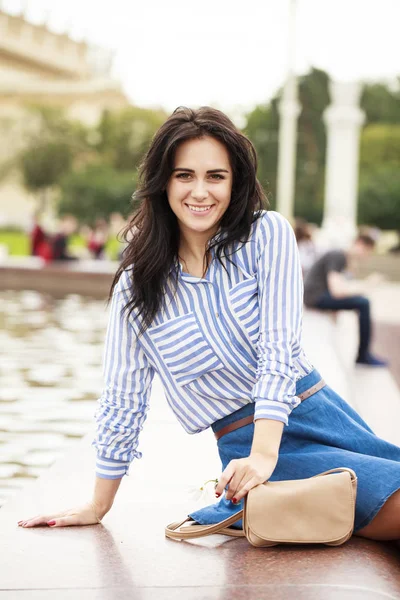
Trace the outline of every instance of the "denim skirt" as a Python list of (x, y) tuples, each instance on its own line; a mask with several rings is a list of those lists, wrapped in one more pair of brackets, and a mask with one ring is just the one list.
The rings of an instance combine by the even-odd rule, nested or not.
[[(339, 467), (347, 467), (354, 470), (358, 478), (355, 524), (355, 532), (369, 524), (389, 497), (400, 488), (400, 448), (376, 436), (358, 414), (342, 398), (327, 385), (319, 391), (305, 400), (293, 410), (289, 417), (289, 425), (284, 427), (277, 465), (269, 480), (274, 481), (308, 478), (327, 470)], [(251, 423), (225, 435), (217, 441), (223, 471), (231, 460), (250, 456), (255, 424)], [(234, 504), (222, 497), (220, 501), (191, 513), (191, 517), (200, 524), (214, 524), (239, 511), (242, 507), (243, 501), (238, 504)], [(217, 431), (229, 424), (254, 413), (254, 404), (250, 403), (232, 414), (212, 424), (213, 431)], [(314, 385), (321, 379), (320, 374), (315, 370), (297, 382), (296, 393), (300, 394)], [(241, 521), (233, 527), (242, 527)]]

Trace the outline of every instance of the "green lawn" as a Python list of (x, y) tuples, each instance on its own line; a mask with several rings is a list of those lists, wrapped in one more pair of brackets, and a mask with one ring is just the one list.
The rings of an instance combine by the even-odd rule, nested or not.
[(24, 256), (28, 255), (30, 250), (29, 237), (25, 233), (21, 232), (13, 232), (1, 230), (0, 233), (0, 245), (5, 245), (8, 249), (9, 255), (15, 255)]
[[(14, 256), (27, 256), (30, 251), (30, 247), (29, 236), (22, 232), (0, 230), (0, 245), (5, 245), (8, 249), (9, 255)], [(120, 248), (120, 244), (117, 239), (112, 238), (107, 242), (106, 251), (108, 258), (115, 260), (116, 259)], [(83, 237), (79, 235), (74, 235), (71, 239), (69, 247), (73, 253), (74, 248), (78, 249), (85, 246), (85, 241)]]

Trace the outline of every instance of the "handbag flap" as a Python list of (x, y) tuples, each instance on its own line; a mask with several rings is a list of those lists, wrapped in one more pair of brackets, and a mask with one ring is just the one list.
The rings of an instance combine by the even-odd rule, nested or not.
[(245, 500), (244, 517), (244, 527), (261, 539), (284, 543), (324, 543), (334, 541), (344, 537), (352, 531), (354, 524), (355, 498), (351, 477), (348, 472), (340, 472), (334, 474), (319, 476), (306, 479), (263, 483), (250, 490)]

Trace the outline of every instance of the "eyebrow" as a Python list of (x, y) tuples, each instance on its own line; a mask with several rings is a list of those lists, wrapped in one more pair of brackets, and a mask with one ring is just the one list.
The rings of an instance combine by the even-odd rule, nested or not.
[[(173, 172), (178, 171), (182, 171), (192, 173), (196, 172), (192, 169), (184, 168), (175, 168), (171, 171)], [(225, 169), (219, 168), (220, 169), (216, 169), (208, 170), (207, 173), (213, 173), (224, 172), (229, 173), (229, 171)]]

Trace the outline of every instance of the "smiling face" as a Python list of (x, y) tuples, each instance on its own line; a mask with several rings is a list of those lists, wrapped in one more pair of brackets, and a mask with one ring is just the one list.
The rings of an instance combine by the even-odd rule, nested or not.
[(174, 167), (168, 182), (166, 190), (170, 206), (177, 218), (180, 229), (186, 238), (195, 235), (202, 234), (209, 239), (217, 232), (220, 222), (230, 203), (232, 187), (232, 170), (227, 149), (222, 143), (210, 136), (188, 140), (179, 145), (175, 154)]

